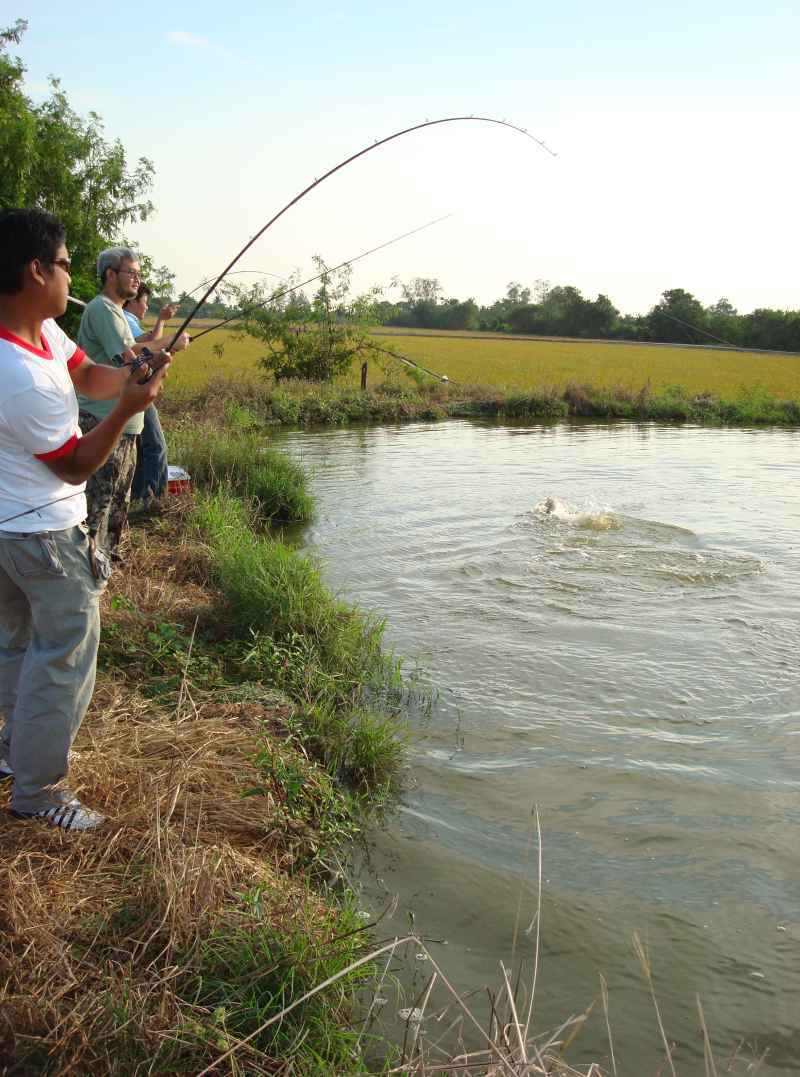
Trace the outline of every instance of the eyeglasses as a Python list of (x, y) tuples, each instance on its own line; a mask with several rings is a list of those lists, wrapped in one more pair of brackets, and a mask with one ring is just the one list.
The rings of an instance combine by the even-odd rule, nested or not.
[(67, 274), (71, 274), (71, 268), (72, 264), (70, 259), (64, 258), (60, 258), (58, 259), (54, 259), (51, 264), (56, 265), (63, 269)]
[(130, 275), (134, 279), (141, 280), (141, 275), (139, 270), (135, 271), (127, 269), (114, 270), (120, 275), (124, 273)]

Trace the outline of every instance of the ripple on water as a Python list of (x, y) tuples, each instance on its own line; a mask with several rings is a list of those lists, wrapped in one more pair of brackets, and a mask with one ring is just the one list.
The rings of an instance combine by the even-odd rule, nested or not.
[[(528, 559), (528, 570), (540, 574), (547, 562), (559, 561), (558, 573), (552, 582), (555, 587), (565, 589), (564, 574), (573, 577), (570, 586), (576, 589), (612, 591), (620, 579), (630, 581), (636, 588), (668, 581), (680, 586), (712, 586), (732, 583), (766, 571), (766, 560), (752, 555), (705, 546), (692, 530), (661, 522), (616, 514), (612, 508), (589, 505), (575, 506), (548, 498), (525, 517), (528, 526), (533, 525), (535, 549)], [(582, 529), (596, 532), (590, 536), (578, 536), (573, 533)]]

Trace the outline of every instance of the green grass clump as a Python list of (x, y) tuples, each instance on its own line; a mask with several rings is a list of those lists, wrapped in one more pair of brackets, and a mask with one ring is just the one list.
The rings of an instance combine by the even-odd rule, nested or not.
[(346, 900), (335, 916), (322, 913), (316, 920), (313, 935), (301, 930), (276, 932), (262, 911), (262, 892), (257, 888), (244, 896), (245, 911), (241, 917), (202, 941), (193, 971), (180, 985), (179, 992), (201, 1014), (208, 1015), (185, 1027), (183, 1033), (214, 1044), (220, 1053), (244, 1039), (330, 977), (344, 973), (339, 980), (302, 1003), (253, 1037), (249, 1045), (263, 1057), (280, 1061), (280, 1072), (294, 1072), (311, 1077), (367, 1072), (357, 1049), (359, 1037), (352, 1024), (355, 994), (374, 976), (375, 968), (370, 962), (348, 973), (347, 968), (363, 954), (363, 925), (352, 902)]
[(347, 385), (296, 380), (285, 381), (275, 388), (265, 388), (260, 398), (264, 417), (268, 421), (291, 425), (342, 425), (354, 422), (391, 422), (422, 418), (429, 419), (445, 417), (445, 410), (430, 400), (430, 391), (416, 385), (402, 373), (403, 382), (383, 382), (365, 392)]
[(171, 459), (187, 469), (195, 483), (210, 489), (227, 487), (257, 503), (257, 513), (260, 519), (279, 522), (306, 521), (313, 517), (313, 500), (307, 489), (308, 476), (302, 466), (286, 454), (265, 446), (265, 435), (251, 429), (258, 421), (249, 409), (230, 403), (227, 417), (238, 424), (222, 430), (208, 424), (172, 423), (167, 426), (167, 437)]
[(225, 490), (220, 490), (199, 500), (191, 519), (210, 549), (215, 580), (228, 601), (233, 631), (241, 642), (241, 663), (244, 674), (273, 683), (300, 705), (302, 717), (296, 731), (306, 749), (340, 779), (364, 793), (374, 795), (386, 790), (395, 776), (403, 750), (396, 719), (374, 712), (369, 703), (394, 698), (400, 690), (399, 664), (382, 649), (383, 623), (333, 597), (310, 559), (270, 537), (255, 534), (247, 506)]

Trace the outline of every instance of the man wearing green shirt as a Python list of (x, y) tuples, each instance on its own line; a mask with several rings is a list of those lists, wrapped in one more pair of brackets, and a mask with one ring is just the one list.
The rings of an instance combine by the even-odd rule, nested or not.
[[(96, 264), (103, 290), (84, 309), (77, 340), (89, 357), (96, 363), (114, 366), (114, 357), (127, 352), (139, 353), (146, 344), (135, 342), (123, 310), (124, 302), (136, 296), (140, 282), (140, 269), (136, 253), (126, 247), (115, 247), (101, 251)], [(104, 465), (89, 478), (86, 493), (88, 507), (87, 526), (99, 545), (113, 561), (122, 561), (119, 548), (126, 520), (132, 482), (136, 464), (136, 443), (143, 426), (143, 418), (140, 412), (127, 423), (116, 447)], [(97, 401), (79, 396), (81, 430), (84, 434), (95, 427), (116, 406), (117, 400)], [(188, 337), (183, 333), (173, 347), (173, 353), (187, 347)]]

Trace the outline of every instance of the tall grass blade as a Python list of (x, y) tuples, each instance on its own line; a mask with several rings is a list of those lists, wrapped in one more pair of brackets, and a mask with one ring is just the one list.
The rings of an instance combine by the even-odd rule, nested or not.
[(607, 1033), (613, 1077), (617, 1077), (617, 1069), (610, 1021), (607, 982), (604, 976), (600, 973), (601, 995)]
[(672, 1058), (672, 1051), (665, 1032), (655, 992), (651, 966), (646, 950), (641, 941), (639, 935), (635, 932), (633, 936), (635, 952), (640, 963), (649, 987), (652, 1001), (656, 1014), (658, 1025), (672, 1077), (677, 1077)]

